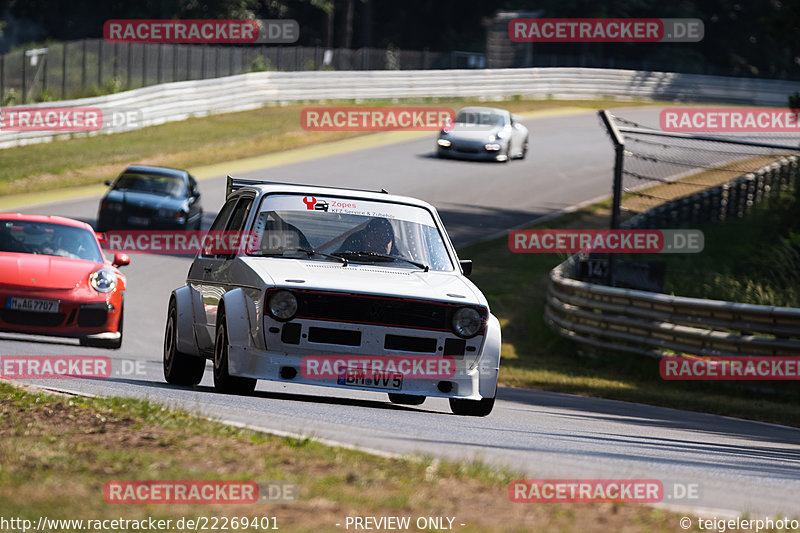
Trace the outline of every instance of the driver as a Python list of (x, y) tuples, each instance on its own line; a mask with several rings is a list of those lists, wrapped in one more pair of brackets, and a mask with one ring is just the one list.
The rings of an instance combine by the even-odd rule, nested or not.
[(74, 232), (68, 231), (70, 232), (64, 232), (58, 237), (57, 254), (59, 255), (77, 258), (79, 258), (82, 245), (80, 240)]
[(366, 227), (350, 236), (341, 247), (340, 252), (370, 252), (385, 255), (389, 255), (395, 250), (394, 243), (394, 232), (390, 222), (384, 218), (375, 218), (368, 223)]

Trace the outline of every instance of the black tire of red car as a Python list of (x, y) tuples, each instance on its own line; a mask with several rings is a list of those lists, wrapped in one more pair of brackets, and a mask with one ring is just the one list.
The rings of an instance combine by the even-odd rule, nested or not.
[(391, 403), (403, 405), (420, 405), (426, 400), (426, 396), (421, 396), (411, 395), (396, 393), (388, 393), (389, 399)]
[(123, 338), (124, 305), (120, 310), (120, 316), (118, 326), (119, 338), (110, 340), (106, 339), (102, 339), (80, 338), (78, 343), (82, 346), (110, 349), (120, 349), (122, 344)]
[(174, 298), (170, 300), (168, 309), (164, 343), (163, 364), (164, 377), (167, 382), (175, 385), (192, 386), (199, 384), (205, 371), (206, 359), (181, 352), (177, 348), (177, 306)]
[(238, 377), (230, 376), (228, 372), (228, 338), (224, 310), (221, 310), (218, 319), (215, 341), (214, 352), (214, 374), (213, 372), (215, 390), (220, 393), (245, 395), (252, 394), (257, 384), (257, 380), (252, 378)]
[(495, 401), (494, 397), (490, 398), (484, 398), (480, 400), (471, 400), (450, 398), (449, 401), (452, 412), (456, 415), (465, 416), (472, 416), (481, 417), (489, 415), (493, 409)]

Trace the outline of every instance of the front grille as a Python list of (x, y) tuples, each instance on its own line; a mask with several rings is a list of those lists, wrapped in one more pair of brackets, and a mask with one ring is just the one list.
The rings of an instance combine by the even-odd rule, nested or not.
[(319, 343), (352, 346), (360, 346), (361, 342), (361, 332), (359, 331), (333, 329), (329, 328), (309, 327), (308, 340), (313, 343)]
[(15, 310), (11, 309), (3, 309), (1, 315), (4, 322), (11, 324), (30, 326), (55, 327), (61, 325), (64, 321), (65, 317), (65, 313), (47, 313)]
[(299, 344), (300, 340), (301, 332), (301, 325), (298, 323), (285, 323), (282, 329), (281, 336), (281, 342), (285, 344)]
[(470, 146), (456, 146), (455, 149), (458, 152), (472, 154), (476, 154), (480, 152), (481, 151), (478, 147)]
[(153, 216), (154, 210), (150, 207), (127, 204), (124, 207), (124, 211), (125, 215), (129, 216), (133, 216), (146, 218), (150, 218)]
[[(379, 297), (297, 290), (293, 291), (297, 298), (298, 304), (297, 318), (400, 327), (441, 331), (451, 331), (451, 315), (462, 305), (421, 301), (387, 297)], [(485, 309), (477, 308), (485, 318)]]
[(384, 348), (388, 350), (393, 350), (422, 353), (435, 353), (437, 348), (437, 339), (433, 338), (413, 337), (387, 334), (385, 338)]
[(96, 305), (81, 305), (78, 317), (78, 327), (97, 327), (103, 325), (107, 320), (108, 311), (107, 310), (106, 304)]

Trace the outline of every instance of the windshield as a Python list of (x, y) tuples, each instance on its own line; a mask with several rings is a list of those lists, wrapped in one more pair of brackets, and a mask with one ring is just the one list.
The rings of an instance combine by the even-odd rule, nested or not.
[(47, 255), (102, 262), (104, 259), (93, 233), (85, 229), (66, 225), (15, 220), (9, 221), (0, 220), (0, 252), (9, 252)]
[(456, 118), (456, 124), (463, 126), (501, 126), (505, 125), (505, 119), (503, 115), (488, 111), (460, 111)]
[(251, 252), (255, 255), (269, 255), (300, 258), (309, 257), (308, 251), (317, 252), (309, 258), (326, 260), (325, 254), (346, 258), (350, 262), (376, 263), (389, 264), (393, 267), (415, 269), (423, 265), (438, 271), (453, 271), (453, 265), (444, 242), (430, 213), (425, 208), (356, 199), (319, 198), (290, 195), (269, 196), (263, 203), (253, 228), (259, 247)]
[(152, 193), (170, 196), (185, 196), (185, 184), (182, 178), (171, 176), (141, 174), (135, 173), (125, 173), (118, 178), (113, 187), (116, 190), (129, 190)]

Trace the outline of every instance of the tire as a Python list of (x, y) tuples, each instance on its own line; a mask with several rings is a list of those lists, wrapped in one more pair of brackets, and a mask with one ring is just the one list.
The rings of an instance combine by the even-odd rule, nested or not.
[(120, 311), (120, 316), (118, 326), (118, 331), (120, 334), (119, 338), (110, 340), (104, 339), (80, 338), (79, 341), (80, 346), (101, 348), (108, 349), (112, 349), (116, 350), (121, 348), (123, 337), (123, 335), (124, 305)]
[(524, 144), (523, 146), (523, 150), (519, 159), (524, 160), (526, 157), (528, 150), (528, 140), (526, 139)]
[(177, 306), (174, 298), (170, 300), (168, 311), (164, 342), (163, 363), (164, 377), (167, 382), (175, 385), (194, 386), (201, 382), (205, 369), (205, 359), (181, 352), (177, 348)]
[(450, 398), (449, 401), (452, 412), (456, 415), (465, 416), (470, 416), (483, 417), (489, 415), (493, 409), (495, 398), (484, 398), (480, 400), (471, 400)]
[(403, 405), (420, 405), (426, 400), (426, 396), (420, 396), (403, 394), (395, 393), (388, 393), (388, 396), (391, 403)]
[(245, 395), (252, 394), (257, 384), (257, 380), (252, 378), (238, 377), (230, 376), (228, 372), (228, 338), (224, 312), (219, 314), (218, 318), (217, 331), (215, 339), (214, 354), (214, 385), (217, 392), (228, 394), (236, 394)]

